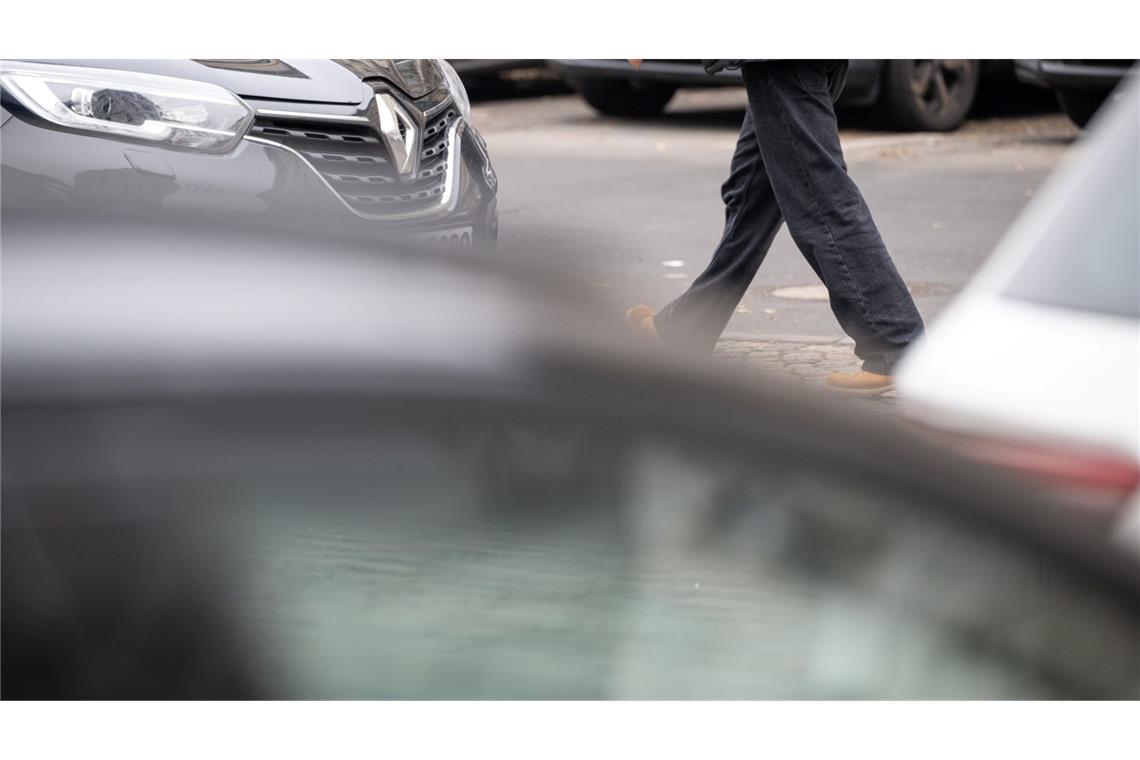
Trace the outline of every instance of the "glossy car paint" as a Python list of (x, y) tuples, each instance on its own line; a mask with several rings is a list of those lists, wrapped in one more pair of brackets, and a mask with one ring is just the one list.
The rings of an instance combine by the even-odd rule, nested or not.
[[(471, 227), (481, 242), (492, 242), (497, 234), (496, 178), (482, 137), (461, 117), (455, 131), (458, 154), (450, 202), (436, 211), (411, 218), (368, 218), (354, 212), (302, 156), (282, 145), (247, 134), (236, 149), (226, 155), (213, 155), (63, 130), (35, 118), (5, 92), (4, 107), (14, 115), (3, 123), (3, 185), (6, 207), (59, 206), (125, 213), (159, 211), (179, 217), (215, 214), (227, 217), (267, 217), (285, 226), (322, 224), (336, 234), (367, 239), (379, 236), (425, 233)], [(284, 111), (311, 115), (316, 125), (323, 119), (358, 115), (368, 109), (377, 87), (392, 92), (411, 115), (423, 107), (415, 102), (443, 85), (433, 66), (402, 70), (390, 60), (316, 61), (72, 60), (49, 63), (135, 71), (205, 81), (228, 88), (257, 111)]]

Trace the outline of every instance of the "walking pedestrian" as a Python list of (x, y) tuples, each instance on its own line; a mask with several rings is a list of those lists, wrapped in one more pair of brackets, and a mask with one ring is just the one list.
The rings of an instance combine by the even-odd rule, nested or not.
[(839, 140), (834, 104), (844, 86), (848, 63), (842, 60), (701, 61), (710, 75), (724, 68), (741, 68), (749, 100), (728, 177), (721, 189), (727, 213), (723, 235), (706, 269), (683, 294), (656, 313), (646, 305), (634, 306), (626, 315), (634, 328), (656, 335), (667, 346), (711, 352), (764, 259), (781, 224), (786, 222), (793, 241), (828, 290), (830, 306), (842, 329), (855, 341), (855, 353), (862, 361), (862, 369), (854, 374), (832, 373), (825, 382), (835, 389), (872, 396), (893, 388), (892, 370), (905, 350), (924, 330), (923, 322), (904, 283), (892, 261), (860, 191), (847, 172)]

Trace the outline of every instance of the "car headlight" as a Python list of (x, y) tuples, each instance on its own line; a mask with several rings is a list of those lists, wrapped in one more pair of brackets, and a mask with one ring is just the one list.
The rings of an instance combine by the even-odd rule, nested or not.
[(457, 109), (464, 119), (471, 120), (471, 107), (468, 95), (459, 75), (451, 64), (443, 59), (435, 59), (444, 76), (445, 85), (455, 102)]
[(162, 76), (123, 71), (5, 61), (0, 68), (0, 82), (12, 97), (34, 114), (51, 123), (65, 128), (165, 144), (169, 146), (218, 153), (233, 150), (254, 120), (252, 109), (228, 90), (212, 84)]

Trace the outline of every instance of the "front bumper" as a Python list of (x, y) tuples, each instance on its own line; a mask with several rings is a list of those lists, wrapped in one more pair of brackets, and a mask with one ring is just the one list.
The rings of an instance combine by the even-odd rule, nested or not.
[(13, 116), (3, 124), (2, 184), (4, 208), (29, 207), (45, 210), (73, 208), (77, 210), (236, 221), (331, 234), (356, 239), (431, 238), (433, 234), (471, 232), (476, 243), (493, 243), (497, 232), (496, 192), (498, 183), (481, 135), (460, 117), (454, 125), (448, 196), (438, 206), (410, 217), (381, 218), (357, 213), (330, 185), (305, 157), (283, 145), (247, 136), (229, 155), (210, 155), (55, 129), (45, 126), (13, 107)]
[(1115, 88), (1129, 72), (1134, 62), (1109, 60), (1103, 61), (1079, 61), (1025, 59), (1014, 62), (1016, 76), (1020, 81), (1048, 89), (1081, 90), (1108, 92)]

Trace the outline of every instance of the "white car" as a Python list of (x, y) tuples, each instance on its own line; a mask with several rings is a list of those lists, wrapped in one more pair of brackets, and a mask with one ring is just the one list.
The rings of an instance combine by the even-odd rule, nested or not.
[(898, 385), (907, 417), (924, 424), (965, 453), (1045, 478), (1083, 507), (1106, 509), (1119, 537), (1140, 552), (1140, 317), (1140, 79), (1126, 79), (1082, 143), (1078, 145), (1007, 234), (992, 257), (903, 362)]

